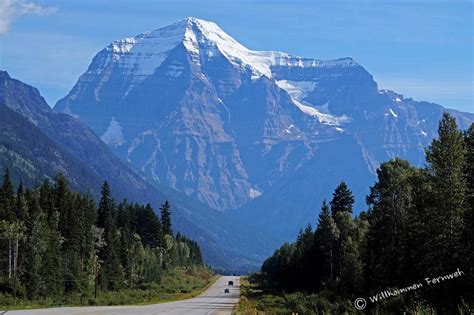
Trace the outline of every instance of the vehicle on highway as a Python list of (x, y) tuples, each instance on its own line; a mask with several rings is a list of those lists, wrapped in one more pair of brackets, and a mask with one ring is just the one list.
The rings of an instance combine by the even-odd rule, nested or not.
[(235, 285), (234, 284), (234, 282), (232, 281), (228, 281), (228, 285), (231, 286)]
[(230, 293), (230, 291), (227, 287), (224, 291), (224, 293)]

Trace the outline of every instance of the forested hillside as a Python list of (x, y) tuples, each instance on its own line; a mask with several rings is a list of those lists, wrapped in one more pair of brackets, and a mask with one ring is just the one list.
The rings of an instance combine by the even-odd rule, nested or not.
[(86, 164), (82, 163), (72, 154), (56, 143), (37, 127), (26, 118), (4, 105), (0, 103), (0, 171), (8, 168), (13, 181), (20, 179), (25, 187), (32, 187), (46, 179), (53, 179), (57, 173), (67, 173), (71, 188), (81, 191), (86, 191), (94, 187), (100, 187), (101, 183), (101, 179), (95, 174), (87, 169)]
[(237, 232), (246, 227), (225, 216), (222, 212), (211, 209), (196, 200), (178, 192), (174, 189), (156, 183), (152, 184), (145, 180), (139, 170), (135, 170), (115, 156), (111, 150), (84, 124), (72, 116), (53, 112), (36, 88), (10, 77), (7, 72), (0, 70), (0, 172), (9, 167), (13, 181), (19, 183), (20, 179), (25, 187), (33, 188), (45, 179), (52, 180), (58, 172), (64, 174), (69, 181), (71, 189), (85, 193), (90, 191), (96, 201), (100, 196), (100, 188), (103, 180), (107, 180), (113, 191), (113, 196), (119, 200), (126, 198), (131, 202), (144, 204), (150, 203), (156, 210), (164, 200), (170, 200), (174, 206), (173, 223), (177, 228), (198, 241), (207, 263), (222, 270), (255, 270), (262, 259), (276, 248), (271, 238), (257, 231), (253, 234), (241, 234)]
[[(162, 277), (168, 277), (177, 268), (186, 267), (193, 268), (203, 266), (203, 262), (200, 249), (197, 243), (178, 233), (174, 236), (171, 223), (171, 207), (167, 201), (161, 205), (159, 218), (150, 205), (131, 204), (125, 200), (119, 203), (112, 198), (109, 183), (103, 182), (100, 201), (97, 207), (91, 195), (70, 191), (68, 180), (59, 173), (52, 184), (48, 181), (32, 190), (14, 186), (7, 169), (0, 190), (0, 305), (14, 304), (19, 300), (35, 301), (48, 299), (56, 303), (66, 303), (72, 297), (80, 296), (80, 303), (95, 304), (97, 297), (106, 293), (127, 289), (144, 289), (161, 283)], [(171, 292), (175, 288), (163, 288)]]
[(397, 158), (381, 164), (377, 171), (377, 180), (366, 199), (368, 210), (353, 218), (354, 197), (344, 181), (336, 188), (329, 203), (323, 202), (315, 231), (309, 226), (299, 234), (296, 243), (285, 244), (263, 263), (260, 276), (253, 277), (254, 285), (260, 286), (263, 292), (248, 290), (247, 295), (253, 307), (268, 311), (274, 307), (290, 312), (296, 311), (302, 314), (321, 314), (325, 311), (342, 312), (354, 312), (364, 304), (360, 300), (354, 304), (356, 298), (363, 297), (366, 303), (364, 308), (378, 314), (410, 312), (421, 310), (443, 314), (471, 314), (474, 304), (474, 124), (464, 133), (459, 130), (453, 117), (445, 113), (439, 125), (438, 136), (426, 149), (426, 168), (416, 168), (406, 161)]

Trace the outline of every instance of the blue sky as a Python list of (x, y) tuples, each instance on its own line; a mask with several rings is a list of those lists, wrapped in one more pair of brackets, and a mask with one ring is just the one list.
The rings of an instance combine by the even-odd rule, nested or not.
[(371, 72), (381, 88), (391, 89), (414, 99), (436, 102), (451, 108), (474, 112), (474, 63), (473, 58), (474, 32), (473, 11), (474, 1), (402, 1), (366, 1), (232, 0), (174, 0), (170, 1), (120, 0), (46, 0), (42, 1), (20, 0), (0, 0), (0, 68), (9, 72), (11, 76), (38, 87), (51, 106), (66, 94), (86, 68), (95, 54), (113, 40), (161, 27), (188, 16), (192, 16), (215, 21), (228, 33), (249, 48), (257, 50), (278, 50), (307, 57), (330, 59), (351, 56)]

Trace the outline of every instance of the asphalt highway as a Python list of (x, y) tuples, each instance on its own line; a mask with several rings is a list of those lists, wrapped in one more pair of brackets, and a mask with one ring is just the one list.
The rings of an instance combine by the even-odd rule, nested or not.
[[(141, 306), (111, 306), (77, 307), (66, 307), (29, 310), (6, 311), (0, 311), (1, 315), (63, 315), (67, 314), (76, 315), (152, 315), (179, 315), (183, 314), (196, 315), (211, 314), (218, 315), (231, 314), (240, 297), (240, 278), (231, 276), (222, 276), (210, 287), (200, 295), (194, 298), (179, 301)], [(228, 281), (234, 281), (234, 286), (228, 286)], [(225, 288), (229, 288), (230, 293), (224, 293)]]

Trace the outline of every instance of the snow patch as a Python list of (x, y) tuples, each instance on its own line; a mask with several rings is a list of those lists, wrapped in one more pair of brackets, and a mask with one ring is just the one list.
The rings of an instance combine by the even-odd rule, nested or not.
[(262, 196), (262, 192), (259, 191), (259, 190), (252, 188), (249, 191), (249, 197), (252, 199), (259, 197), (261, 194)]
[(292, 123), (289, 127), (288, 125), (288, 128), (285, 129), (285, 131), (287, 134), (291, 134), (293, 132), (291, 130), (295, 127)]
[(293, 99), (294, 104), (304, 113), (308, 115), (316, 118), (321, 123), (326, 124), (332, 126), (339, 126), (344, 123), (349, 121), (349, 118), (345, 115), (340, 116), (338, 117), (330, 114), (326, 114), (321, 112), (317, 109), (313, 107), (305, 105), (298, 101)]
[(396, 118), (399, 116), (390, 108), (389, 110), (391, 115)]
[(291, 97), (299, 101), (302, 101), (307, 95), (313, 91), (316, 85), (316, 82), (310, 81), (300, 81), (282, 80), (278, 80), (280, 81), (276, 81), (277, 85), (281, 88), (285, 90), (289, 93)]
[(124, 143), (124, 141), (123, 128), (121, 127), (119, 122), (113, 117), (112, 118), (110, 124), (107, 130), (100, 138), (103, 142), (109, 145), (115, 146), (119, 146)]
[(280, 81), (275, 81), (278, 86), (289, 94), (293, 101), (296, 106), (304, 113), (313, 117), (317, 118), (321, 123), (326, 124), (333, 126), (338, 126), (341, 124), (349, 121), (348, 117), (344, 115), (338, 117), (331, 114), (328, 109), (328, 102), (318, 107), (308, 104), (303, 103), (303, 99), (311, 92), (315, 89), (316, 83), (311, 81), (301, 81), (279, 80)]

